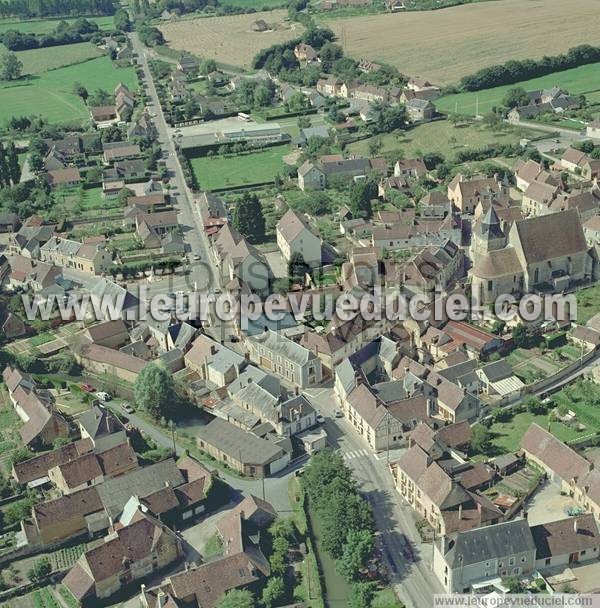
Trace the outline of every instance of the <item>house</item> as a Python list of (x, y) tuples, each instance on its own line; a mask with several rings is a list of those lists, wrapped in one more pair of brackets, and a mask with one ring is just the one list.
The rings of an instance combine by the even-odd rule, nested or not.
[(589, 461), (555, 437), (550, 433), (535, 423), (531, 423), (521, 440), (520, 446), (528, 460), (533, 462), (547, 473), (549, 479), (563, 491), (569, 494), (573, 494), (573, 486), (582, 483), (592, 469), (592, 465)]
[(184, 356), (186, 367), (195, 372), (203, 379), (208, 381), (218, 388), (227, 386), (238, 377), (247, 364), (245, 357), (204, 335), (199, 335), (194, 342), (191, 349)]
[(424, 92), (428, 91), (435, 90), (439, 93), (441, 89), (424, 78), (418, 77), (411, 77), (407, 83), (407, 89), (412, 91), (419, 92)]
[(64, 418), (55, 408), (51, 395), (44, 391), (40, 391), (30, 376), (11, 366), (7, 366), (1, 374), (8, 390), (10, 399), (16, 412), (24, 423), (18, 430), (25, 445), (37, 448), (52, 445), (55, 439), (68, 437), (70, 433), (70, 426)]
[(361, 72), (365, 73), (369, 73), (376, 72), (380, 70), (382, 66), (379, 64), (363, 58), (358, 62), (358, 68)]
[(123, 345), (129, 341), (129, 334), (126, 325), (122, 319), (115, 320), (103, 321), (90, 326), (84, 331), (84, 335), (90, 342), (110, 348), (117, 348)]
[(427, 121), (432, 119), (436, 112), (435, 106), (430, 100), (414, 98), (409, 100), (406, 104), (406, 108), (409, 120), (412, 122)]
[(589, 159), (586, 153), (570, 147), (563, 152), (560, 161), (561, 166), (572, 172), (581, 172), (584, 166)]
[(146, 365), (146, 361), (119, 351), (96, 344), (90, 344), (88, 345), (83, 345), (75, 355), (76, 360), (84, 367), (96, 373), (101, 374), (113, 375), (129, 382), (134, 382), (141, 371)]
[(415, 159), (403, 160), (401, 159), (396, 162), (394, 166), (394, 177), (400, 177), (418, 179), (425, 177), (428, 173), (427, 169), (422, 159)]
[(342, 96), (342, 92), (343, 82), (339, 79), (333, 76), (329, 76), (325, 79), (320, 79), (317, 81), (316, 88), (317, 92), (326, 97), (338, 97)]
[(301, 43), (296, 45), (294, 49), (294, 55), (299, 62), (309, 64), (320, 61), (317, 52), (310, 44)]
[(277, 244), (284, 258), (289, 264), (295, 256), (301, 256), (304, 261), (309, 267), (313, 268), (321, 266), (321, 239), (312, 232), (308, 223), (303, 214), (298, 213), (292, 209), (289, 209), (278, 222), (276, 226)]
[[(0, 313), (0, 330), (4, 335), (9, 340), (23, 336), (27, 333), (27, 328), (23, 321), (15, 314), (6, 310), (1, 312)], [(1, 270), (0, 272), (0, 279), (3, 278)]]
[(112, 264), (112, 255), (106, 248), (105, 243), (89, 244), (83, 244), (80, 242), (54, 236), (40, 248), (40, 257), (42, 261), (66, 268), (71, 268), (88, 273), (96, 275), (106, 272)]
[(96, 126), (103, 127), (116, 122), (118, 119), (117, 112), (115, 106), (105, 105), (107, 106), (101, 106), (91, 107), (90, 110), (92, 121)]
[(600, 533), (597, 522), (592, 514), (584, 514), (531, 527), (531, 532), (536, 548), (536, 568), (541, 571), (562, 566), (571, 568), (573, 564), (584, 563), (591, 560), (597, 560), (600, 553)]
[(190, 55), (182, 55), (179, 59), (177, 63), (177, 68), (181, 73), (185, 75), (194, 74), (198, 71), (199, 65), (197, 59)]
[(63, 188), (70, 188), (79, 186), (81, 183), (81, 176), (78, 167), (67, 167), (67, 168), (48, 171), (45, 176), (46, 181), (52, 189)]
[(136, 138), (137, 137), (151, 141), (157, 139), (158, 133), (147, 108), (145, 108), (141, 115), (132, 122), (128, 129), (128, 139)]
[(18, 215), (16, 213), (8, 212), (0, 212), (0, 232), (16, 232), (21, 225)]
[(67, 462), (61, 463), (49, 469), (47, 475), (50, 481), (64, 496), (101, 483), (107, 478), (124, 474), (138, 467), (137, 457), (131, 445), (127, 441), (98, 453), (89, 452)]
[(586, 136), (590, 138), (596, 139), (600, 139), (600, 120), (594, 120), (589, 122), (586, 128)]
[(9, 285), (12, 287), (18, 287), (31, 288), (35, 291), (41, 291), (54, 285), (62, 276), (62, 269), (56, 266), (32, 259), (18, 254), (13, 260), (10, 266)]
[(441, 536), (446, 537), (452, 533), (495, 525), (501, 520), (502, 512), (484, 496), (465, 488), (459, 479), (455, 478), (452, 472), (448, 472), (427, 452), (415, 443), (405, 451), (400, 458), (390, 465), (397, 490), (413, 509)]
[(11, 474), (14, 479), (18, 484), (25, 485), (29, 487), (37, 487), (49, 482), (48, 471), (53, 468), (60, 465), (65, 464), (93, 450), (93, 446), (89, 440), (81, 439), (50, 451), (40, 454), (21, 462), (13, 464)]
[(262, 334), (248, 337), (247, 342), (251, 360), (262, 367), (276, 374), (291, 383), (302, 388), (322, 382), (322, 369), (320, 359), (308, 349), (277, 332), (268, 329)]
[(445, 218), (451, 214), (452, 210), (452, 205), (446, 193), (435, 190), (431, 190), (419, 202), (420, 212), (422, 217), (430, 217)]
[(210, 423), (198, 430), (196, 435), (197, 447), (222, 463), (226, 464), (236, 471), (253, 478), (264, 478), (283, 470), (288, 464), (290, 460), (290, 453), (273, 441), (261, 438), (219, 418), (215, 418)]
[(500, 182), (496, 177), (492, 178), (482, 177), (470, 179), (466, 179), (462, 174), (457, 174), (448, 185), (447, 196), (460, 213), (472, 214), (475, 210), (478, 204), (485, 202), (492, 203), (503, 199), (505, 195)]
[(556, 291), (560, 291), (574, 282), (583, 280), (588, 276), (587, 263), (587, 244), (577, 209), (571, 209), (546, 215), (536, 216), (515, 222), (510, 229), (506, 247), (482, 255), (475, 263), (471, 272), (472, 276), (473, 293), (478, 293), (483, 303), (491, 302), (501, 293), (511, 293), (517, 295), (532, 291), (536, 285), (548, 284)]
[(141, 156), (141, 150), (139, 145), (126, 142), (112, 142), (103, 144), (103, 162), (108, 165), (120, 160), (130, 160), (138, 158)]
[(516, 186), (520, 191), (525, 192), (530, 185), (535, 181), (539, 181), (546, 184), (548, 180), (544, 179), (545, 174), (550, 177), (544, 170), (543, 166), (539, 163), (531, 159), (525, 161), (521, 159), (518, 159), (514, 168), (516, 182)]
[(95, 403), (91, 408), (85, 411), (77, 420), (82, 440), (89, 441), (95, 452), (102, 452), (127, 443), (127, 435), (124, 426), (118, 418), (110, 410), (103, 406)]
[(265, 257), (257, 248), (252, 245), (233, 228), (226, 224), (221, 228), (214, 242), (215, 255), (223, 278), (229, 281), (236, 279), (242, 281), (253, 291), (260, 293), (265, 292), (268, 288), (271, 275), (271, 271)]
[(270, 504), (253, 496), (249, 496), (238, 505), (224, 514), (216, 523), (217, 535), (223, 547), (224, 556), (198, 566), (191, 567), (170, 576), (158, 587), (147, 589), (142, 585), (140, 601), (143, 608), (155, 608), (181, 606), (213, 608), (226, 593), (235, 589), (250, 589), (257, 592), (265, 577), (270, 575), (269, 563), (258, 544), (261, 534), (276, 518), (276, 513)]
[(581, 169), (581, 174), (584, 178), (588, 180), (592, 180), (600, 178), (600, 159), (588, 159), (586, 161)]
[(433, 547), (433, 570), (447, 593), (470, 593), (475, 588), (484, 588), (486, 584), (492, 585), (502, 579), (512, 576), (521, 577), (534, 571), (536, 564), (536, 545), (526, 519), (518, 519), (482, 528), (464, 531), (437, 539)]
[(485, 394), (490, 395), (497, 395), (503, 397), (512, 393), (516, 393), (520, 392), (525, 388), (525, 384), (515, 375), (512, 368), (504, 358), (497, 361), (489, 363), (474, 371), (481, 382), (481, 387)]
[(179, 559), (183, 554), (181, 539), (163, 523), (138, 509), (133, 515), (123, 514), (128, 517), (126, 526), (121, 522), (97, 545), (83, 553), (62, 581), (64, 585), (78, 602), (83, 603), (97, 602), (113, 595), (125, 586), (159, 571)]
[(372, 173), (386, 174), (387, 170), (382, 167), (378, 159), (353, 158), (345, 159), (341, 155), (322, 156), (316, 161), (306, 161), (298, 168), (298, 187), (303, 190), (323, 190), (333, 183), (345, 183), (354, 181), (358, 177), (365, 177)]

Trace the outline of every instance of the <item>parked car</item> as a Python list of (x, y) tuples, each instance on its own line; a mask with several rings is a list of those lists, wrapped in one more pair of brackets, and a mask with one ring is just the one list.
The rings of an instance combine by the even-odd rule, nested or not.
[(95, 390), (93, 386), (89, 384), (81, 384), (80, 387), (84, 392), (92, 393)]
[(131, 404), (127, 402), (123, 402), (122, 407), (124, 411), (130, 414), (134, 412), (135, 411)]
[(334, 411), (334, 416), (337, 418), (342, 418), (343, 416), (342, 410), (336, 409)]
[(112, 397), (109, 393), (104, 391), (99, 391), (101, 392), (97, 392), (95, 396), (99, 399), (104, 402), (111, 401)]
[(324, 424), (325, 422), (325, 418), (320, 414), (319, 413), (316, 417), (316, 422), (319, 424)]

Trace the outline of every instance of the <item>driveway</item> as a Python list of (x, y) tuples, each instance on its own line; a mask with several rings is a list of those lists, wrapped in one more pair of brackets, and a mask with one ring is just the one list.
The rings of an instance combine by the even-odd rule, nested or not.
[(574, 501), (571, 497), (561, 495), (558, 487), (548, 480), (534, 495), (528, 502), (526, 507), (528, 515), (527, 519), (530, 525), (536, 525), (550, 522), (566, 518), (568, 508), (576, 505)]

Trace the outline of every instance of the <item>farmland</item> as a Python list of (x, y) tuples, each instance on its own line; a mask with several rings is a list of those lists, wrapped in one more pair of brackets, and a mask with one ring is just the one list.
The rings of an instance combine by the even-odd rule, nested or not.
[[(402, 151), (407, 159), (428, 152), (439, 152), (448, 158), (462, 150), (473, 148), (480, 148), (490, 144), (518, 144), (520, 137), (526, 137), (531, 134), (525, 129), (507, 127), (500, 131), (494, 130), (478, 124), (474, 124), (455, 127), (448, 121), (437, 121), (421, 125), (411, 130), (379, 136), (375, 139), (381, 142), (380, 152)], [(371, 138), (354, 142), (348, 146), (348, 151), (358, 155), (368, 155)]]
[(461, 114), (475, 115), (477, 99), (479, 106), (478, 110), (481, 115), (491, 111), (493, 106), (501, 105), (507, 91), (515, 87), (521, 87), (528, 91), (558, 86), (573, 95), (585, 94), (589, 101), (600, 100), (600, 64), (590, 64), (509, 85), (496, 87), (475, 92), (468, 92), (443, 96), (435, 102), (438, 110), (442, 112), (452, 112), (456, 111)]
[[(249, 68), (255, 54), (262, 49), (278, 43), (284, 42), (300, 35), (303, 27), (297, 24), (288, 24), (284, 22), (287, 12), (280, 10), (258, 13), (219, 17), (184, 20), (159, 26), (170, 47), (176, 50), (189, 52), (197, 56), (215, 59), (219, 63)], [(262, 18), (272, 27), (274, 31), (256, 32), (251, 31), (252, 22)]]
[(218, 5), (223, 6), (240, 7), (246, 9), (262, 10), (282, 7), (286, 5), (286, 0), (220, 0)]
[(66, 66), (78, 63), (101, 56), (102, 52), (95, 46), (87, 42), (47, 48), (34, 49), (18, 52), (17, 56), (23, 64), (23, 75), (38, 74)]
[(107, 55), (89, 61), (60, 68), (15, 82), (7, 83), (0, 83), (0, 124), (14, 115), (42, 115), (52, 123), (82, 120), (88, 117), (88, 110), (79, 97), (72, 92), (74, 83), (79, 82), (91, 92), (99, 88), (112, 90), (120, 80), (130, 87), (135, 88), (136, 78), (133, 68), (115, 68)]
[(572, 0), (566, 3), (561, 0), (539, 0), (528, 2), (520, 0), (500, 0), (493, 2), (468, 4), (438, 11), (414, 12), (360, 16), (343, 19), (323, 20), (344, 43), (347, 54), (357, 58), (366, 57), (375, 61), (380, 60), (396, 66), (400, 71), (410, 75), (426, 77), (440, 84), (449, 84), (481, 68), (513, 59), (540, 58), (544, 55), (554, 55), (578, 44), (598, 44), (597, 3), (586, 0)]
[[(72, 24), (77, 19), (71, 18), (65, 19), (31, 20), (0, 20), (0, 34), (10, 30), (33, 34), (46, 34), (54, 30), (61, 21), (65, 21)], [(96, 23), (100, 29), (105, 31), (114, 29), (114, 19), (111, 15), (104, 17), (85, 17), (88, 21)]]
[(233, 156), (218, 155), (209, 157), (196, 157), (190, 159), (194, 173), (201, 189), (210, 190), (229, 188), (270, 181), (285, 166), (281, 157), (289, 152), (289, 148), (285, 146), (276, 146), (261, 151)]

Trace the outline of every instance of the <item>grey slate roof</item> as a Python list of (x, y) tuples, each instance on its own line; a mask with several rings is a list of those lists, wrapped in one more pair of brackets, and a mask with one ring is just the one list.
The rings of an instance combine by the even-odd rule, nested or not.
[(146, 467), (140, 468), (119, 477), (109, 479), (97, 486), (99, 496), (106, 511), (113, 516), (119, 513), (132, 496), (143, 498), (163, 488), (168, 484), (173, 488), (186, 483), (183, 475), (173, 459), (168, 459)]
[(531, 532), (526, 520), (520, 519), (458, 533), (452, 536), (448, 550), (445, 555), (445, 559), (450, 567), (465, 566), (520, 553), (535, 552), (535, 546)]
[(310, 350), (298, 344), (281, 334), (268, 329), (267, 331), (260, 336), (253, 338), (254, 341), (263, 345), (267, 348), (283, 357), (300, 365), (303, 365), (312, 359), (317, 357)]

